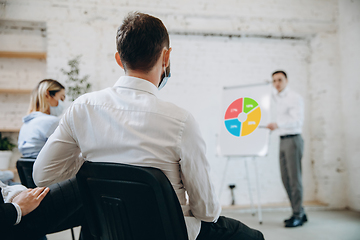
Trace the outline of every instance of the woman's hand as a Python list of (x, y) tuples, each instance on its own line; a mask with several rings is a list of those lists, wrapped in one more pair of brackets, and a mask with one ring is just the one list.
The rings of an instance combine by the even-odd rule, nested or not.
[(25, 190), (13, 199), (12, 203), (17, 203), (20, 207), (22, 212), (22, 216), (24, 216), (31, 212), (38, 207), (40, 203), (49, 191), (51, 189), (43, 187), (39, 188), (38, 186), (38, 188)]

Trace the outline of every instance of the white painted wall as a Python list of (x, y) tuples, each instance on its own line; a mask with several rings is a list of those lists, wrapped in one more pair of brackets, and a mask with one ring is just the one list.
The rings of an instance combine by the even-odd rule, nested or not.
[[(40, 0), (35, 1), (13, 0), (0, 4), (0, 19), (44, 22), (46, 26), (46, 77), (57, 79), (64, 82), (65, 78), (60, 72), (60, 68), (65, 68), (68, 60), (78, 55), (82, 55), (81, 74), (89, 74), (95, 90), (111, 86), (123, 73), (114, 60), (116, 30), (127, 12), (135, 10), (146, 12), (161, 18), (171, 34), (171, 45), (173, 49), (171, 60), (172, 76), (167, 86), (161, 92), (161, 97), (177, 104), (192, 112), (200, 124), (208, 149), (207, 155), (212, 166), (212, 176), (218, 193), (222, 188), (221, 202), (226, 205), (230, 203), (230, 192), (226, 186), (230, 183), (236, 183), (236, 200), (238, 204), (249, 205), (249, 198), (243, 160), (234, 160), (229, 163), (228, 170), (223, 180), (226, 159), (216, 155), (217, 134), (221, 120), (221, 90), (224, 85), (239, 84), (270, 79), (271, 72), (277, 69), (283, 69), (288, 72), (291, 87), (304, 97), (306, 105), (306, 119), (304, 128), (305, 154), (303, 161), (305, 200), (319, 200), (335, 208), (342, 208), (349, 205), (358, 210), (359, 191), (347, 192), (346, 187), (355, 188), (357, 158), (358, 132), (352, 132), (350, 126), (355, 126), (357, 117), (346, 125), (341, 114), (334, 114), (334, 108), (344, 112), (344, 116), (350, 116), (349, 108), (355, 108), (358, 100), (358, 90), (352, 87), (354, 81), (346, 80), (347, 87), (343, 86), (341, 78), (355, 79), (360, 74), (355, 74), (351, 62), (359, 63), (358, 55), (354, 57), (349, 46), (354, 43), (352, 30), (359, 25), (358, 20), (348, 20), (356, 17), (355, 11), (348, 18), (351, 2), (312, 0), (300, 1), (276, 0), (272, 1), (248, 0), (237, 1), (233, 0), (222, 1), (208, 0), (160, 1), (139, 0), (135, 1), (87, 0), (50, 1)], [(258, 160), (258, 171), (261, 176), (261, 189), (263, 203), (279, 203), (287, 201), (280, 179), (278, 160), (278, 138), (273, 134), (268, 157)], [(352, 92), (349, 96), (354, 105), (344, 105), (342, 95)], [(251, 183), (255, 183), (254, 175), (255, 169), (253, 162), (249, 162)], [(348, 47), (347, 51), (341, 51), (344, 46)]]
[[(34, 24), (30, 22), (8, 21), (4, 20), (0, 22), (0, 51), (37, 52), (46, 52), (46, 37), (41, 29), (45, 27), (43, 24)], [(42, 79), (46, 77), (46, 61), (44, 60), (24, 58), (0, 58), (0, 89), (31, 89)], [(0, 125), (0, 129), (6, 128), (9, 129), (21, 128), (22, 122), (21, 118), (27, 112), (29, 103), (29, 94), (0, 94), (0, 106), (1, 112)]]
[[(237, 159), (231, 160), (225, 173), (226, 158), (217, 155), (216, 150), (220, 124), (223, 124), (222, 107), (221, 103), (223, 86), (239, 85), (263, 82), (271, 79), (271, 73), (279, 68), (288, 70), (291, 87), (306, 98), (307, 81), (302, 80), (307, 78), (307, 61), (309, 50), (307, 42), (303, 40), (278, 40), (255, 38), (224, 37), (171, 35), (171, 44), (172, 48), (171, 67), (172, 76), (167, 86), (160, 93), (160, 98), (167, 99), (192, 112), (198, 121), (207, 145), (207, 155), (212, 167), (213, 177), (218, 193), (222, 192), (221, 200), (224, 205), (231, 203), (231, 193), (228, 187), (229, 183), (235, 183), (237, 187), (235, 193), (236, 203), (241, 204), (249, 204), (249, 196), (246, 177), (245, 159)], [(279, 142), (277, 135), (273, 133), (269, 156), (258, 159), (258, 171), (261, 178), (261, 185), (262, 199), (264, 203), (287, 202), (287, 197), (282, 187), (279, 170), (278, 157)], [(313, 181), (308, 148), (310, 141), (306, 141), (307, 145), (304, 160), (304, 179), (308, 187), (305, 192), (305, 200), (314, 200), (314, 189), (311, 184)], [(254, 162), (249, 162), (250, 181), (254, 197), (256, 196)], [(305, 139), (309, 140), (308, 130), (305, 130)], [(310, 118), (306, 118), (307, 126)]]
[(346, 164), (347, 179), (346, 180), (348, 204), (350, 208), (360, 211), (360, 190), (359, 186), (360, 178), (360, 130), (359, 126), (360, 118), (360, 41), (360, 1), (342, 0), (339, 3), (339, 31), (341, 54), (340, 53), (342, 70), (341, 77), (342, 103), (342, 112), (343, 116), (342, 120), (343, 124), (345, 140), (344, 145)]
[(315, 188), (316, 199), (333, 207), (342, 208), (347, 205), (346, 190), (346, 178), (344, 154), (342, 115), (337, 110), (341, 111), (341, 91), (338, 90), (341, 88), (341, 75), (339, 59), (340, 55), (338, 41), (338, 35), (334, 32), (318, 33), (311, 41), (311, 56), (309, 70), (309, 92), (311, 104), (310, 115), (311, 113), (311, 122), (310, 126), (311, 136), (311, 152), (316, 189)]

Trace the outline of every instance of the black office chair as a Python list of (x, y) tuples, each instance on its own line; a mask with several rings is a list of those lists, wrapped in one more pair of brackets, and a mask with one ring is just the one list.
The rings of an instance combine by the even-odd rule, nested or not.
[(184, 218), (180, 204), (172, 186), (166, 176), (161, 170), (150, 167), (141, 167), (115, 163), (105, 163), (85, 162), (77, 174), (77, 179), (82, 199), (84, 204), (87, 221), (93, 235), (98, 239), (115, 240), (145, 240), (149, 239), (164, 240), (188, 240), (187, 231)]
[(18, 173), (20, 178), (21, 184), (27, 187), (28, 188), (36, 188), (36, 186), (34, 182), (32, 177), (33, 165), (36, 159), (32, 158), (21, 158), (17, 161), (16, 165)]
[[(33, 169), (33, 165), (36, 159), (32, 158), (21, 158), (17, 161), (16, 165), (18, 173), (20, 178), (21, 184), (27, 187), (28, 188), (35, 188), (37, 187), (34, 182), (32, 175)], [(75, 236), (73, 228), (71, 228), (70, 231), (71, 231), (72, 239), (73, 240), (75, 240)]]

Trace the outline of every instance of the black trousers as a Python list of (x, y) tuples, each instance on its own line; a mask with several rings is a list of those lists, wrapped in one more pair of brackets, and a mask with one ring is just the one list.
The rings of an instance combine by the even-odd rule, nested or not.
[(75, 178), (50, 186), (50, 192), (45, 197), (38, 207), (34, 211), (23, 217), (20, 223), (14, 226), (1, 237), (2, 240), (4, 235), (8, 237), (3, 239), (20, 240), (27, 240), (38, 239), (47, 234), (56, 232), (82, 225), (81, 238), (85, 240), (92, 239), (90, 235), (86, 224), (82, 205), (76, 180)]
[(196, 240), (264, 240), (263, 234), (259, 231), (250, 228), (244, 224), (239, 221), (233, 219), (220, 216), (216, 223), (208, 222), (201, 222), (201, 229), (199, 234)]

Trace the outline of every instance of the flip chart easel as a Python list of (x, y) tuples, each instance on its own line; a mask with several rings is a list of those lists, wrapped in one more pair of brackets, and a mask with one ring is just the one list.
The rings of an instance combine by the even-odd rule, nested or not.
[[(257, 157), (261, 157), (266, 156), (268, 151), (269, 135), (270, 131), (264, 127), (270, 122), (271, 85), (268, 81), (264, 83), (236, 86), (224, 87), (223, 92), (223, 101), (222, 124), (219, 137), (219, 145), (220, 155), (227, 157), (224, 175), (223, 176), (222, 186), (223, 186), (228, 164), (230, 160), (237, 158), (244, 159), (247, 180), (250, 200), (251, 204), (252, 214), (255, 215), (255, 211), (253, 198), (251, 188), (248, 165), (248, 161), (251, 161), (255, 166), (257, 198), (257, 207), (259, 223), (262, 224), (261, 196), (260, 191), (260, 180), (258, 174)], [(228, 111), (231, 106), (242, 104), (242, 107), (234, 108), (235, 111)], [(261, 109), (261, 119), (255, 111)], [(243, 113), (247, 114), (243, 121), (241, 118)], [(256, 127), (252, 126), (256, 124)]]
[[(257, 196), (257, 208), (259, 224), (262, 224), (262, 218), (261, 199), (261, 195), (260, 191), (259, 182), (260, 182), (258, 174), (256, 157), (254, 156), (252, 157), (239, 157), (243, 159), (244, 159), (244, 163), (245, 167), (248, 189), (251, 207), (251, 212), (254, 217), (256, 213), (255, 210), (253, 197), (251, 189), (250, 177), (249, 176), (248, 161), (252, 161), (255, 165), (256, 184)], [(235, 159), (235, 157), (227, 157), (226, 164), (223, 176), (223, 178), (221, 182), (221, 186), (225, 185), (224, 184), (225, 176), (227, 171), (228, 163), (233, 159)], [(219, 196), (221, 196), (222, 191), (223, 187), (221, 187)]]

